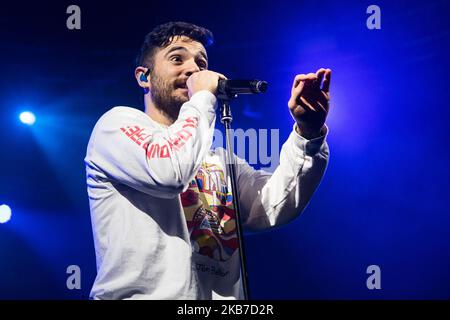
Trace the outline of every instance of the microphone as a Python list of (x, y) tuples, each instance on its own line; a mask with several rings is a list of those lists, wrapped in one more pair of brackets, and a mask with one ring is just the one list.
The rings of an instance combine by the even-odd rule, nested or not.
[(266, 81), (254, 80), (218, 80), (218, 86), (217, 90), (219, 95), (234, 96), (237, 94), (251, 94), (264, 93), (267, 89), (268, 84)]

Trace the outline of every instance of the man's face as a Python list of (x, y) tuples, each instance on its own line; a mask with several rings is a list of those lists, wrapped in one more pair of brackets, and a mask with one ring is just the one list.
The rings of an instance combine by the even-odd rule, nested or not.
[(179, 111), (183, 103), (189, 100), (188, 92), (186, 81), (192, 73), (208, 68), (208, 62), (205, 48), (202, 44), (182, 35), (181, 37), (175, 37), (168, 46), (157, 51), (154, 57), (154, 68), (150, 74), (150, 82), (151, 86), (150, 93), (153, 101), (156, 107), (164, 112), (174, 120), (178, 117)]

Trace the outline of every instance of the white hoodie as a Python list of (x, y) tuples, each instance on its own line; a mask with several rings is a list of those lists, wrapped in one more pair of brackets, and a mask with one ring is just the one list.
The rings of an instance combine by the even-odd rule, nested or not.
[[(215, 120), (216, 97), (208, 91), (199, 91), (181, 107), (177, 121), (167, 127), (156, 122), (140, 110), (127, 107), (114, 107), (100, 118), (93, 131), (88, 145), (86, 159), (87, 183), (97, 263), (97, 275), (91, 293), (91, 299), (242, 299), (239, 256), (230, 184), (227, 178), (225, 150), (221, 148), (211, 151)], [(306, 206), (324, 174), (329, 159), (329, 151), (325, 138), (329, 129), (324, 125), (323, 136), (308, 141), (293, 130), (281, 150), (280, 163), (273, 174), (263, 171), (256, 171), (243, 160), (236, 157), (236, 171), (243, 229), (259, 230), (286, 223), (298, 216)]]

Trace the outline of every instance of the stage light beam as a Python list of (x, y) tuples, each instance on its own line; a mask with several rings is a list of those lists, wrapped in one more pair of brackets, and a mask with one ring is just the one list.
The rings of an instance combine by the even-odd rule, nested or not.
[(31, 126), (32, 125), (36, 122), (36, 118), (34, 114), (33, 113), (28, 111), (25, 111), (21, 113), (19, 117), (20, 121), (23, 123)]
[(11, 210), (9, 206), (4, 204), (0, 206), (0, 222), (1, 224), (5, 223), (9, 221), (11, 217)]

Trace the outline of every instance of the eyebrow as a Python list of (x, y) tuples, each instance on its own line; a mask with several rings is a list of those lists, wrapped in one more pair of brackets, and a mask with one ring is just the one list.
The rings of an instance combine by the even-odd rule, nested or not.
[[(167, 57), (170, 53), (174, 51), (181, 50), (188, 52), (188, 51), (185, 47), (181, 46), (175, 46), (168, 50), (164, 56)], [(206, 55), (203, 51), (199, 51), (199, 53), (207, 62), (208, 60)]]

